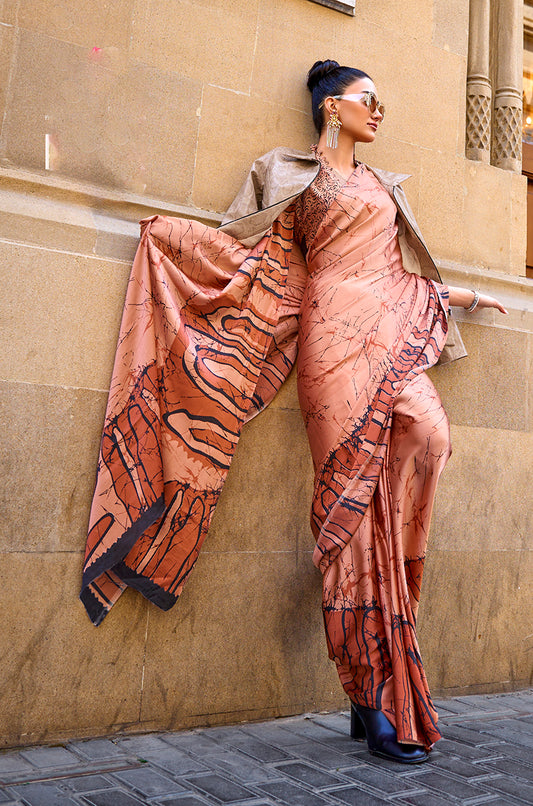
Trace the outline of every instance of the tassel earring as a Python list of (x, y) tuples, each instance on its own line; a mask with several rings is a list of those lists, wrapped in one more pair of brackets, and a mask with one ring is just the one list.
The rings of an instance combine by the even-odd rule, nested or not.
[(327, 123), (327, 138), (326, 142), (328, 147), (334, 149), (337, 147), (338, 139), (338, 134), (342, 124), (339, 118), (336, 109), (330, 113), (330, 117)]

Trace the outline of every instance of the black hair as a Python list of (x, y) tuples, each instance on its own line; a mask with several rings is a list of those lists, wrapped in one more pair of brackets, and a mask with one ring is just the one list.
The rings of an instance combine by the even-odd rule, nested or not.
[(338, 62), (331, 60), (316, 61), (309, 71), (307, 78), (307, 86), (312, 95), (312, 115), (316, 129), (320, 133), (323, 126), (323, 113), (320, 105), (324, 99), (330, 96), (341, 95), (348, 86), (358, 79), (369, 78), (368, 74), (355, 68), (340, 66)]

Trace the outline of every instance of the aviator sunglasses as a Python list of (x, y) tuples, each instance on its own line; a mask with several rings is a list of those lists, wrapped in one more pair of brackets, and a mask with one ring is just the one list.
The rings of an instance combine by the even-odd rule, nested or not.
[[(376, 95), (373, 91), (366, 91), (361, 93), (344, 95), (328, 96), (338, 100), (346, 100), (355, 102), (358, 101), (363, 101), (369, 110), (372, 115), (377, 111), (383, 119), (385, 112), (385, 107), (378, 99)], [(320, 107), (324, 106), (324, 101), (321, 102)]]

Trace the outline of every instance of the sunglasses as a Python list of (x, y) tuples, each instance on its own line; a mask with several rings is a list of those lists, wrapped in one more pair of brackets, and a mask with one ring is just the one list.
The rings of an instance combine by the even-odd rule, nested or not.
[(366, 91), (361, 93), (344, 95), (330, 96), (337, 100), (344, 100), (356, 102), (362, 101), (367, 107), (372, 115), (377, 111), (383, 119), (385, 112), (385, 107), (378, 99), (376, 95), (373, 91)]

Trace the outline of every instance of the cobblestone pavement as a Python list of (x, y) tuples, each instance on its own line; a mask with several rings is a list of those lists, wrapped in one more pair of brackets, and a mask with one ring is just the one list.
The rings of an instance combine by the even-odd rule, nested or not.
[(533, 689), (511, 694), (462, 697), (437, 702), (444, 739), (437, 744), (428, 763), (411, 767), (377, 759), (369, 754), (365, 745), (349, 739), (349, 713), (314, 714), (230, 727), (73, 741), (61, 746), (44, 746), (0, 752), (0, 804), (35, 806), (133, 806), (145, 804), (172, 806), (204, 806), (220, 804), (227, 806), (369, 806), (445, 806), (449, 804), (508, 806), (533, 803)]

